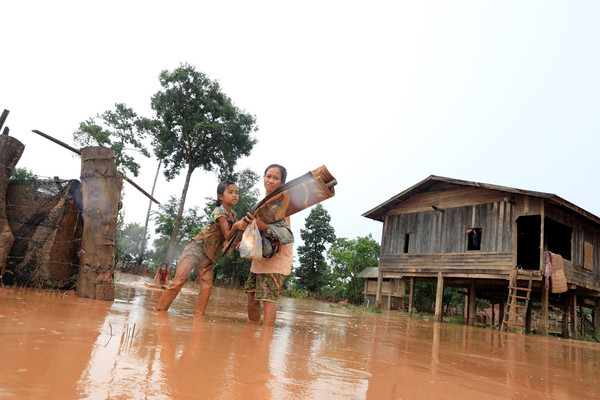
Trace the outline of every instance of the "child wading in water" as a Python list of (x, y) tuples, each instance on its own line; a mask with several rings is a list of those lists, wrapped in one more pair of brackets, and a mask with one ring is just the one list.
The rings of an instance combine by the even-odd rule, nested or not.
[(200, 281), (200, 288), (199, 299), (194, 312), (203, 316), (209, 299), (212, 287), (214, 263), (222, 249), (225, 242), (231, 239), (238, 229), (244, 231), (248, 223), (246, 218), (236, 222), (236, 217), (232, 209), (238, 200), (238, 191), (236, 185), (230, 181), (220, 182), (217, 188), (217, 206), (214, 210), (209, 221), (200, 234), (192, 239), (183, 252), (176, 268), (175, 276), (171, 284), (164, 292), (155, 307), (156, 311), (166, 311), (169, 307), (189, 277), (191, 271), (195, 268)]
[(163, 286), (167, 286), (168, 282), (168, 278), (170, 274), (170, 272), (166, 263), (162, 263), (156, 273), (153, 283)]

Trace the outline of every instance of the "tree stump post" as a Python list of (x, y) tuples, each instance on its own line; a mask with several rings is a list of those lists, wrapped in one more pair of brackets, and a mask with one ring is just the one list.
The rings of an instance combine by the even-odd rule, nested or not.
[(6, 214), (6, 194), (9, 181), (14, 169), (22, 154), (25, 146), (18, 140), (7, 135), (0, 135), (0, 268), (3, 268), (6, 264), (7, 259), (14, 243), (14, 236), (9, 226)]
[(122, 183), (122, 174), (116, 170), (114, 150), (101, 147), (86, 147), (81, 149), (81, 182), (83, 229), (81, 249), (79, 254), (80, 262), (77, 291), (79, 297), (110, 301), (114, 300), (114, 253), (116, 238), (116, 227)]

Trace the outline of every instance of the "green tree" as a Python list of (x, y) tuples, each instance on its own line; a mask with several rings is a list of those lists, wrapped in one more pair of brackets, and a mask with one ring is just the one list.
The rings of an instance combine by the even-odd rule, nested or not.
[(248, 155), (256, 142), (249, 134), (257, 129), (254, 116), (244, 113), (233, 104), (232, 100), (222, 92), (218, 82), (212, 80), (189, 64), (183, 64), (172, 72), (165, 70), (160, 73), (159, 80), (163, 90), (159, 91), (152, 97), (151, 105), (160, 123), (160, 128), (153, 132), (153, 142), (156, 156), (164, 162), (164, 174), (168, 181), (177, 176), (182, 169), (186, 168), (187, 172), (177, 215), (166, 258), (167, 263), (171, 260), (181, 221), (190, 180), (193, 172), (199, 168), (205, 171), (215, 171), (221, 177), (230, 175), (239, 157)]
[(129, 150), (138, 152), (147, 157), (151, 156), (142, 141), (148, 132), (157, 127), (157, 123), (143, 118), (139, 118), (133, 110), (122, 103), (115, 103), (115, 109), (106, 111), (79, 124), (79, 128), (73, 133), (74, 142), (83, 147), (90, 146), (99, 146), (111, 148), (115, 153), (115, 161), (117, 166), (129, 171), (137, 177), (139, 173), (140, 164), (136, 162), (134, 157), (128, 154)]
[[(148, 256), (154, 264), (158, 265), (165, 260), (170, 245), (170, 241), (175, 225), (180, 202), (175, 196), (171, 196), (167, 202), (159, 205), (158, 210), (152, 213), (155, 224), (155, 232), (159, 236), (154, 240), (153, 249)], [(194, 236), (198, 235), (200, 231), (205, 224), (207, 219), (199, 215), (199, 207), (194, 207), (187, 210), (182, 216), (180, 220), (180, 228), (176, 240), (173, 254), (178, 258), (184, 248)]]
[(304, 244), (298, 247), (299, 261), (300, 265), (294, 273), (299, 288), (307, 290), (314, 293), (320, 292), (328, 283), (329, 279), (329, 273), (323, 252), (325, 251), (327, 243), (332, 243), (335, 239), (335, 234), (334, 229), (330, 224), (331, 217), (325, 208), (321, 204), (317, 204), (311, 211), (305, 221), (305, 229), (300, 229), (300, 234)]
[(37, 179), (37, 175), (36, 175), (31, 171), (30, 171), (25, 168), (15, 167), (12, 174), (10, 180), (18, 181), (29, 180)]
[(117, 263), (122, 264), (125, 262), (134, 260), (137, 254), (143, 235), (143, 226), (137, 223), (127, 223), (122, 229), (118, 229), (116, 240), (116, 249)]
[(329, 248), (327, 254), (332, 267), (332, 281), (334, 284), (334, 291), (338, 294), (355, 302), (362, 298), (362, 285), (359, 285), (358, 273), (368, 267), (377, 267), (380, 251), (380, 245), (369, 235), (365, 237), (359, 237), (355, 239), (337, 238)]
[[(234, 250), (227, 257), (220, 257), (216, 260), (214, 270), (214, 280), (223, 284), (229, 283), (230, 287), (237, 288), (247, 279), (252, 261), (251, 259), (241, 258), (238, 251)], [(232, 176), (231, 180), (236, 184), (239, 194), (238, 203), (232, 208), (239, 219), (250, 211), (253, 206), (258, 202), (259, 196), (259, 190), (255, 188), (260, 176), (250, 169), (244, 169), (239, 173)], [(216, 203), (216, 198), (208, 197), (206, 203), (204, 210), (207, 221), (211, 214)]]

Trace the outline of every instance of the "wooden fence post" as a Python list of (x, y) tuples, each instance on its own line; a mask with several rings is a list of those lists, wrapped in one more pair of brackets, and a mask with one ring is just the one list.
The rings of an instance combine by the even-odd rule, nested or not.
[(114, 300), (114, 254), (116, 235), (115, 233), (123, 175), (116, 170), (114, 150), (108, 148), (98, 147), (87, 147), (81, 149), (81, 180), (83, 227), (82, 243), (80, 253), (80, 262), (77, 294), (81, 297), (110, 301)]
[(6, 194), (9, 181), (14, 169), (22, 154), (25, 146), (18, 140), (7, 135), (0, 135), (0, 269), (5, 265), (13, 245), (14, 241), (14, 236), (9, 226), (6, 214)]

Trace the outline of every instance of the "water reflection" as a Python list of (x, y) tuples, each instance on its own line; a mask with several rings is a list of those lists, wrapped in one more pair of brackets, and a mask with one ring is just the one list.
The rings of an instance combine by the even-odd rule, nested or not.
[(600, 345), (556, 339), (503, 333), (493, 330), (411, 319), (404, 316), (356, 313), (321, 302), (283, 298), (279, 304), (278, 319), (274, 329), (246, 321), (246, 294), (236, 290), (214, 289), (205, 317), (193, 317), (193, 310), (198, 291), (192, 287), (183, 290), (167, 313), (157, 313), (152, 310), (161, 292), (146, 287), (139, 277), (119, 276), (116, 301), (112, 303), (70, 297), (44, 296), (31, 291), (0, 291), (0, 356), (5, 362), (0, 365), (0, 397), (26, 398), (153, 399), (231, 398), (292, 399), (342, 398), (347, 399), (445, 399), (598, 398), (600, 394), (599, 371)]

